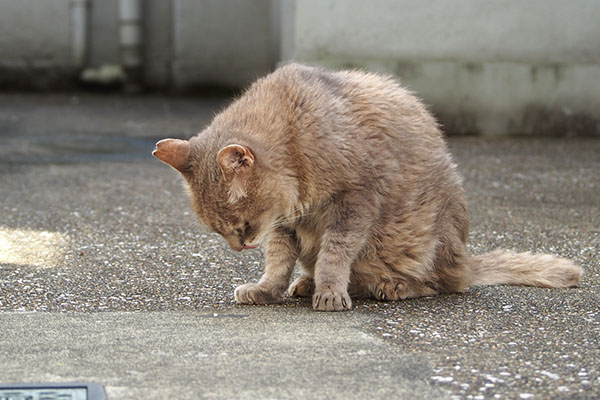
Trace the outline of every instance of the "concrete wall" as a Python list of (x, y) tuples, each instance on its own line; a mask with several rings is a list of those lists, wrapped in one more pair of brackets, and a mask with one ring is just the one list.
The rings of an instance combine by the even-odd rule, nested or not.
[(173, 81), (172, 71), (173, 51), (173, 5), (171, 1), (159, 0), (145, 0), (144, 19), (144, 43), (143, 47), (144, 55), (144, 80), (147, 87), (158, 89), (171, 89)]
[(233, 86), (244, 85), (271, 70), (277, 60), (273, 50), (277, 47), (272, 44), (279, 39), (273, 34), (277, 29), (278, 20), (271, 18), (272, 2), (268, 0), (205, 0), (201, 1), (187, 0), (174, 0), (174, 43), (173, 74), (176, 88), (184, 88), (190, 86), (218, 85)]
[[(143, 0), (143, 59), (142, 78), (146, 88), (187, 90), (209, 86), (240, 87), (273, 69), (279, 58), (279, 8), (277, 0)], [(63, 87), (67, 82), (76, 83), (79, 74), (83, 68), (74, 62), (72, 42), (71, 0), (0, 0), (0, 89), (11, 86), (41, 88)], [(121, 61), (119, 38), (119, 0), (89, 0), (88, 33), (85, 62), (85, 68), (97, 68), (107, 64), (118, 65)]]
[[(279, 16), (276, 0), (170, 0), (144, 0), (144, 26), (144, 59), (143, 74), (145, 85), (150, 88), (186, 91), (211, 86), (241, 87), (271, 70), (278, 60), (279, 40), (278, 28)], [(119, 62), (118, 11), (118, 0), (93, 0), (90, 57), (90, 66), (94, 67)]]
[(558, 62), (569, 63), (600, 63), (600, 3), (596, 0), (497, 0), (493, 1), (471, 0), (442, 0), (425, 2), (417, 0), (300, 0), (294, 2), (295, 22), (294, 54), (315, 58), (329, 54), (370, 59), (376, 58), (458, 60), (467, 62), (488, 61), (506, 61), (536, 63)]
[(470, 0), (457, 1), (385, 0), (286, 0), (287, 20), (282, 39), (286, 49), (283, 53), (286, 60), (296, 60), (336, 67), (356, 67), (394, 74), (429, 103), (448, 131), (457, 133), (510, 134), (600, 134), (600, 3), (596, 0), (506, 0), (492, 1)]
[(73, 78), (75, 74), (75, 60), (72, 51), (72, 42), (69, 0), (49, 0), (41, 2), (34, 0), (1, 0), (0, 5), (0, 89), (12, 86), (29, 86), (46, 87), (49, 80), (59, 77), (66, 77)]
[[(443, 123), (447, 132), (474, 134), (600, 134), (600, 0), (369, 0), (144, 0), (142, 83), (148, 88), (184, 91), (209, 86), (240, 87), (273, 69), (277, 63), (295, 60), (334, 67), (354, 67), (394, 74), (424, 99)], [(74, 25), (69, 12), (74, 0), (0, 0), (0, 90), (7, 87), (53, 88), (77, 83), (83, 68), (95, 68), (108, 64), (118, 65), (121, 61), (118, 12), (119, 0), (89, 0), (88, 35), (84, 65), (79, 65), (73, 47)]]
[(88, 66), (93, 67), (98, 67), (105, 64), (120, 64), (119, 41), (119, 25), (118, 0), (94, 0), (89, 7), (90, 16), (89, 20), (90, 24), (88, 46)]
[(69, 0), (46, 0), (42, 2), (35, 0), (3, 0), (0, 4), (0, 65), (9, 66), (67, 66), (72, 64), (70, 15)]
[[(171, 65), (173, 53), (173, 29), (172, 2), (161, 0), (143, 0), (143, 30), (144, 34), (143, 53), (144, 64), (142, 73), (145, 86), (155, 89), (163, 89), (170, 88), (172, 80), (171, 71)], [(121, 63), (120, 56), (119, 33), (119, 0), (95, 0), (91, 3), (90, 12), (90, 33), (88, 66), (94, 68), (100, 67), (107, 64), (117, 64)]]

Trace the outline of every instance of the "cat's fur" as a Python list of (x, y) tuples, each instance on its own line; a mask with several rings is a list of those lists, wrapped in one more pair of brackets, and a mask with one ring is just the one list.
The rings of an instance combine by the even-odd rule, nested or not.
[[(192, 204), (200, 220), (225, 238), (231, 248), (238, 251), (264, 243), (266, 262), (265, 273), (259, 282), (242, 285), (234, 291), (238, 303), (257, 304), (281, 302), (288, 286), (291, 296), (311, 296), (315, 310), (346, 310), (352, 307), (351, 297), (367, 296), (382, 300), (394, 300), (452, 292), (462, 292), (470, 285), (493, 284), (518, 284), (549, 287), (570, 287), (578, 283), (582, 270), (570, 261), (547, 255), (496, 251), (472, 257), (466, 249), (469, 221), (462, 184), (437, 123), (420, 101), (391, 78), (357, 71), (334, 72), (296, 64), (283, 67), (256, 82), (237, 100), (217, 116), (209, 127), (189, 141), (167, 139), (158, 143), (154, 155), (179, 171), (185, 178)], [(297, 261), (302, 268), (302, 275), (290, 286), (289, 281)]]

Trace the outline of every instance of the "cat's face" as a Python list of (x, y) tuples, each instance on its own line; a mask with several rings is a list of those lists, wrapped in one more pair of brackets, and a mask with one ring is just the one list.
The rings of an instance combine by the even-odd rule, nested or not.
[(268, 233), (276, 218), (270, 210), (261, 206), (262, 201), (247, 196), (233, 204), (229, 203), (225, 192), (221, 198), (208, 201), (190, 188), (190, 199), (199, 218), (208, 228), (222, 236), (233, 250), (239, 251), (258, 247), (264, 236)]
[(282, 191), (284, 185), (277, 185), (276, 179), (272, 179), (260, 166), (249, 148), (235, 144), (224, 147), (214, 154), (194, 147), (194, 142), (172, 139), (166, 139), (157, 143), (157, 147), (153, 155), (177, 170), (185, 177), (188, 186), (191, 203), (200, 221), (210, 229), (223, 237), (232, 249), (238, 251), (257, 247), (268, 233), (292, 205), (288, 195)]

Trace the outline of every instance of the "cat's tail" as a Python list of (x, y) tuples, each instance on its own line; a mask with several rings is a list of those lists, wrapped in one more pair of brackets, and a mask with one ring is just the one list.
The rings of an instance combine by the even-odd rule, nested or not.
[(491, 285), (502, 284), (536, 286), (540, 287), (563, 288), (576, 286), (582, 274), (582, 269), (569, 260), (555, 257), (547, 254), (534, 254), (529, 252), (519, 253), (502, 250), (497, 250), (473, 257), (472, 270), (473, 279), (470, 285)]

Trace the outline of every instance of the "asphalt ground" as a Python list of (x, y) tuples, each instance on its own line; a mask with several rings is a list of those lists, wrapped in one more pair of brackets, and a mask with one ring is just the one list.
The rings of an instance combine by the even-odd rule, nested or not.
[(546, 252), (576, 260), (586, 272), (578, 288), (561, 290), (506, 286), (476, 287), (465, 293), (394, 302), (356, 301), (353, 311), (345, 313), (313, 313), (309, 301), (287, 298), (284, 304), (272, 306), (237, 306), (232, 291), (239, 284), (258, 279), (264, 262), (260, 250), (232, 252), (224, 241), (196, 223), (177, 174), (150, 156), (155, 141), (166, 137), (188, 137), (202, 128), (226, 101), (214, 98), (124, 97), (76, 94), (2, 94), (0, 102), (0, 383), (91, 381), (104, 385), (110, 399), (326, 398), (331, 399), (390, 398), (536, 398), (600, 398), (600, 303), (598, 294), (600, 257), (600, 140), (577, 138), (450, 138), (450, 147), (463, 175), (470, 202), (472, 226), (470, 241), (473, 254), (500, 248)]

